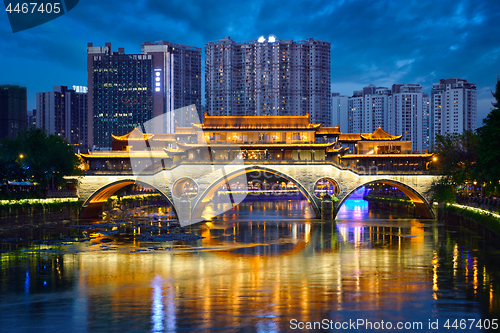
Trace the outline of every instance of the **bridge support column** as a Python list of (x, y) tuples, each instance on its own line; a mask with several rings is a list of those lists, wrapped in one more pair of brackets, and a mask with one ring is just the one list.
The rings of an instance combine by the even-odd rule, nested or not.
[(185, 198), (181, 198), (179, 202), (179, 206), (177, 210), (178, 217), (179, 221), (188, 221), (192, 219), (192, 207), (191, 202), (189, 199)]
[(334, 218), (334, 211), (333, 202), (329, 199), (323, 199), (321, 202), (321, 218), (325, 220), (333, 220)]
[(419, 216), (423, 218), (432, 219), (433, 217), (431, 211), (430, 211), (425, 203), (414, 202), (415, 207), (415, 211)]
[(80, 211), (80, 218), (83, 219), (98, 218), (98, 216), (102, 214), (102, 210), (104, 205), (107, 203), (105, 202), (92, 202), (87, 205), (87, 206), (82, 208)]

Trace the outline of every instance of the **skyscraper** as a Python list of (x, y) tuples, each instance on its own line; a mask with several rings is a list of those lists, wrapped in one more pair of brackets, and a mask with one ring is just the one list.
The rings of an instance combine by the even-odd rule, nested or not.
[(340, 126), (340, 130), (344, 132), (348, 132), (348, 96), (340, 95), (340, 93), (332, 93), (332, 98), (331, 102), (332, 108), (332, 119), (331, 126)]
[(421, 151), (429, 149), (429, 96), (423, 93), (423, 88), (418, 84), (394, 84), (391, 89), (370, 85), (365, 87), (361, 90), (353, 92), (353, 96), (348, 98), (348, 128), (349, 132), (360, 132), (369, 133), (375, 131), (379, 126), (392, 135), (398, 135), (402, 134), (402, 140), (408, 141), (412, 141), (412, 151)]
[(392, 106), (389, 112), (388, 132), (392, 134), (398, 133), (403, 135), (401, 140), (408, 141), (412, 141), (412, 151), (422, 151), (424, 146), (424, 139), (423, 134), (424, 126), (423, 122), (424, 118), (424, 109), (423, 88), (418, 84), (394, 84), (392, 87)]
[(431, 92), (431, 145), (434, 145), (436, 134), (444, 135), (450, 133), (461, 133), (465, 130), (474, 130), (477, 126), (476, 122), (477, 112), (477, 93), (475, 85), (464, 79), (454, 78), (450, 79), (440, 79), (439, 83), (434, 83)]
[(37, 109), (36, 110), (36, 128), (42, 128), (49, 134), (54, 134), (66, 138), (69, 143), (82, 147), (86, 147), (88, 139), (87, 119), (88, 107), (88, 96), (86, 87), (74, 86), (72, 90), (65, 86), (54, 86), (53, 91), (37, 93), (36, 98)]
[[(162, 41), (153, 43), (147, 42), (141, 45), (141, 54), (125, 54), (124, 48), (119, 48), (117, 52), (111, 52), (111, 43), (107, 43), (102, 47), (94, 47), (92, 43), (88, 43), (87, 52), (88, 80), (89, 91), (88, 102), (91, 111), (88, 116), (89, 132), (89, 147), (95, 146), (106, 149), (111, 147), (111, 134), (123, 135), (131, 131), (136, 124), (140, 126), (152, 118), (174, 110), (178, 108), (195, 104), (199, 111), (201, 107), (201, 49), (184, 45)], [(165, 124), (157, 124), (156, 132), (164, 131), (173, 132), (176, 125), (185, 126), (189, 124), (189, 119), (183, 119), (181, 115), (168, 114), (173, 118), (165, 117)], [(143, 129), (147, 131), (153, 131), (153, 129)]]
[(281, 40), (272, 35), (267, 38), (263, 37), (250, 41), (234, 41), (229, 37), (219, 40), (205, 43), (206, 64), (205, 69), (205, 87), (206, 109), (209, 114), (216, 115), (250, 116), (255, 115), (305, 115), (308, 111), (312, 122), (328, 125), (331, 123), (331, 102), (330, 85), (331, 81), (330, 64), (330, 43), (313, 39), (308, 39), (304, 41)]
[(389, 111), (391, 104), (390, 95), (391, 97), (391, 91), (385, 87), (377, 87), (373, 85), (369, 85), (362, 90), (353, 92), (353, 96), (349, 98), (348, 106), (349, 114), (349, 131), (358, 133), (362, 132), (366, 133), (370, 133), (376, 130), (380, 126), (387, 132)]
[(18, 132), (26, 129), (27, 125), (27, 89), (18, 85), (0, 85), (0, 139), (8, 136), (15, 138)]

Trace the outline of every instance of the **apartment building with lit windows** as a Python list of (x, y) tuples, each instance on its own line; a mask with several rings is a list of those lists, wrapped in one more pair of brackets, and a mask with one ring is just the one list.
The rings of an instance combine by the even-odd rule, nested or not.
[[(380, 127), (392, 135), (402, 135), (402, 140), (408, 141), (412, 141), (412, 150), (422, 152), (429, 149), (429, 96), (423, 93), (423, 88), (418, 84), (394, 84), (391, 89), (369, 85), (358, 91), (354, 91), (352, 97), (348, 97), (348, 110), (347, 114), (348, 122), (348, 131), (353, 133), (364, 132), (372, 132)], [(344, 121), (340, 118), (340, 122)]]
[(440, 134), (443, 135), (451, 133), (461, 133), (465, 130), (475, 130), (477, 126), (477, 90), (475, 84), (468, 82), (464, 79), (454, 78), (449, 79), (440, 79), (439, 83), (434, 83), (431, 91), (430, 102), (430, 114), (431, 124), (430, 128), (431, 134), (431, 145), (434, 145), (436, 135)]
[[(126, 54), (123, 48), (118, 48), (118, 52), (112, 52), (111, 43), (107, 43), (103, 46), (94, 46), (89, 42), (87, 47), (88, 99), (89, 110), (88, 119), (89, 132), (88, 137), (89, 147), (97, 147), (101, 149), (111, 149), (111, 133), (118, 135), (123, 135), (130, 132), (136, 124), (140, 126), (155, 117), (168, 113), (161, 124), (156, 123), (159, 127), (154, 129), (155, 132), (174, 132), (176, 126), (188, 126), (191, 119), (183, 119), (181, 115), (175, 115), (174, 110), (194, 104), (199, 112), (201, 111), (201, 48), (172, 43), (165, 41), (161, 41), (153, 43), (147, 42), (141, 44), (141, 54)], [(149, 128), (145, 131), (153, 131)]]
[(309, 114), (312, 122), (331, 125), (331, 102), (330, 43), (310, 38), (302, 41), (282, 40), (272, 35), (249, 41), (234, 41), (229, 37), (205, 43), (205, 90), (206, 110), (210, 115), (231, 116), (273, 116), (282, 115), (295, 116)]
[(52, 91), (36, 93), (36, 110), (35, 127), (44, 129), (48, 134), (52, 134), (63, 137), (71, 144), (77, 147), (86, 148), (88, 140), (88, 100), (87, 87), (77, 86), (70, 88), (66, 86), (54, 86)]

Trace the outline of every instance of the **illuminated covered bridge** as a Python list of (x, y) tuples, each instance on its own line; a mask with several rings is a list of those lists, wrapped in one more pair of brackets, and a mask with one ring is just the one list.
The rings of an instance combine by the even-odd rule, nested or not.
[[(397, 188), (406, 194), (414, 203), (420, 216), (432, 217), (429, 201), (425, 194), (437, 177), (428, 174), (434, 154), (411, 152), (411, 141), (401, 141), (401, 135), (391, 135), (379, 127), (372, 133), (341, 133), (339, 127), (325, 127), (318, 124), (311, 124), (308, 114), (304, 116), (205, 116), (202, 123), (192, 123), (190, 127), (177, 127), (175, 133), (146, 133), (145, 126), (120, 136), (113, 135), (113, 151), (96, 151), (80, 155), (85, 173), (80, 186), (80, 197), (84, 202), (83, 216), (96, 214), (111, 195), (119, 189), (134, 183), (139, 183), (154, 188), (171, 203), (181, 221), (201, 221), (203, 211), (213, 200), (214, 194), (220, 199), (221, 187), (226, 193), (226, 202), (237, 204), (245, 198), (248, 182), (247, 175), (256, 172), (265, 172), (279, 176), (294, 184), (309, 201), (317, 216), (321, 217), (321, 199), (314, 194), (319, 183), (329, 182), (339, 200), (337, 207), (354, 191), (360, 187), (376, 182), (382, 182)], [(152, 125), (163, 124), (161, 119)]]

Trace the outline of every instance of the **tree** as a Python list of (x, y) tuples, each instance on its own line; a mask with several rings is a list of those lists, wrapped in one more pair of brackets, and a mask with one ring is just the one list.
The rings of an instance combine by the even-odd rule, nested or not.
[(10, 181), (18, 181), (25, 180), (27, 176), (23, 167), (22, 166), (22, 160), (24, 156), (19, 156), (18, 150), (14, 141), (11, 138), (7, 137), (0, 143), (0, 184), (4, 184)]
[(473, 181), (477, 178), (476, 169), (476, 165), (478, 158), (477, 152), (479, 143), (479, 136), (471, 130), (467, 130), (460, 134), (456, 133), (452, 133), (445, 135), (436, 135), (436, 142), (435, 151), (437, 158), (436, 165), (446, 179), (444, 183), (458, 185)]
[[(481, 174), (482, 178), (486, 184), (485, 191), (496, 195), (500, 194), (500, 122), (500, 110), (498, 107), (491, 111), (485, 119), (483, 119), (483, 126), (477, 129), (480, 138), (478, 150), (478, 158), (477, 171)], [(499, 106), (500, 104), (500, 80), (497, 80), (495, 97)]]
[(17, 156), (19, 157), (15, 160), (22, 168), (26, 178), (37, 183), (41, 192), (45, 192), (48, 184), (52, 182), (56, 187), (62, 185), (64, 176), (79, 174), (79, 161), (71, 145), (65, 139), (55, 135), (48, 135), (41, 129), (31, 129), (27, 131), (19, 133), (16, 139), (12, 140), (7, 140), (4, 142), (8, 156)]
[(469, 182), (472, 182), (477, 179), (476, 166), (478, 158), (477, 154), (477, 150), (479, 142), (479, 136), (471, 130), (467, 130), (462, 133), (452, 133), (444, 135), (437, 135), (436, 140), (435, 151), (437, 160), (433, 162), (435, 167), (439, 170), (442, 175), (438, 182), (431, 187), (430, 192), (433, 196), (434, 200), (440, 202), (450, 202), (455, 200), (455, 190), (458, 185), (462, 185)]

